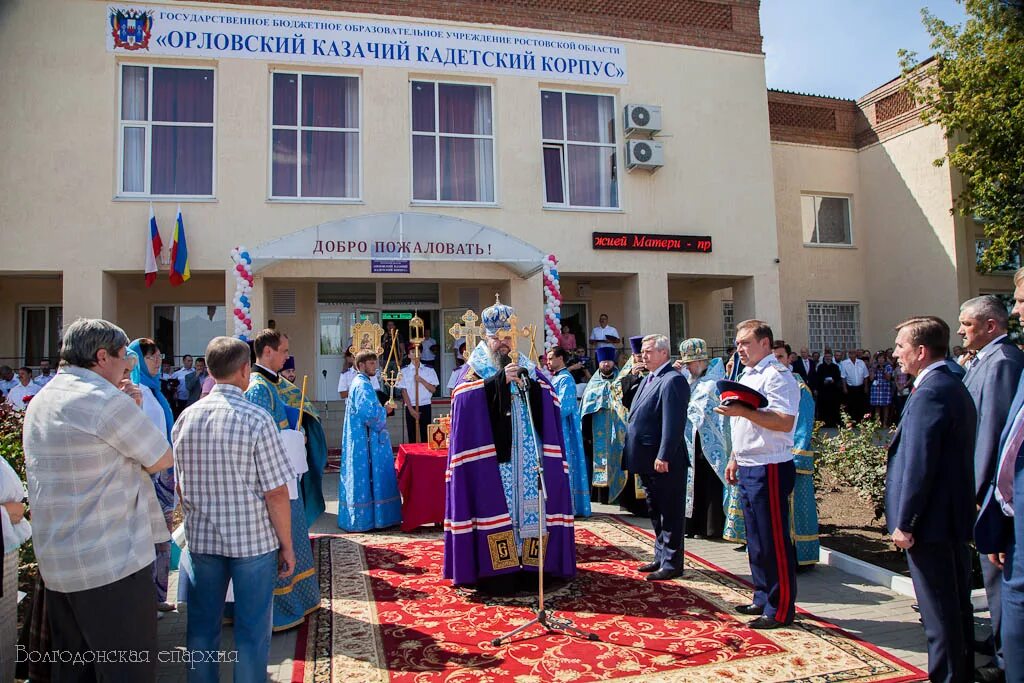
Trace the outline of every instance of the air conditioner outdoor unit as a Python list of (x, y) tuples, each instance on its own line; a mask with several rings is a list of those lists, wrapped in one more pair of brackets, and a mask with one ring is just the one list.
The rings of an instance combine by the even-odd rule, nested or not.
[(664, 165), (663, 150), (663, 144), (649, 140), (628, 140), (626, 150), (626, 165), (628, 169), (638, 168), (656, 170)]
[(633, 133), (643, 133), (652, 135), (660, 131), (662, 126), (661, 107), (656, 105), (636, 104), (626, 104), (625, 109), (625, 130), (627, 135)]

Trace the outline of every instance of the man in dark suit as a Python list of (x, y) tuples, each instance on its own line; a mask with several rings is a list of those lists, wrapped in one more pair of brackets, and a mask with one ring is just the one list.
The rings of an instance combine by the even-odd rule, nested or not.
[(792, 372), (797, 375), (801, 376), (806, 384), (813, 389), (815, 385), (815, 373), (818, 363), (811, 358), (808, 349), (805, 347), (800, 349), (800, 357), (796, 362), (792, 364)]
[[(1024, 500), (1024, 375), (1016, 391), (998, 447), (999, 457), (975, 526), (975, 543), (979, 553), (988, 554), (988, 561), (1002, 571), (1000, 637), (1007, 646), (1002, 651), (1005, 679), (1009, 683), (1024, 683), (1024, 649), (1019, 645), (1024, 642), (1024, 550), (1024, 514), (1014, 516), (1015, 500)], [(1024, 308), (1024, 290), (1015, 308)]]
[(977, 418), (975, 406), (967, 389), (944, 365), (951, 331), (945, 321), (929, 315), (910, 319), (898, 325), (894, 355), (904, 371), (915, 377), (914, 386), (889, 449), (886, 483), (886, 520), (895, 545), (907, 551), (908, 562), (928, 643), (928, 671), (930, 681), (971, 681), (972, 675), (973, 612), (970, 597), (970, 552), (969, 547), (976, 510), (973, 457)]
[(640, 567), (641, 571), (648, 572), (647, 580), (668, 580), (683, 574), (683, 537), (685, 530), (685, 495), (689, 458), (684, 438), (685, 417), (690, 395), (689, 385), (684, 376), (671, 366), (669, 339), (662, 335), (649, 335), (643, 338), (641, 354), (644, 363), (650, 372), (638, 388), (630, 410), (624, 449), (624, 459), (628, 471), (639, 475), (646, 495), (655, 537), (655, 557), (652, 563)]
[[(970, 299), (961, 306), (958, 332), (964, 339), (964, 346), (974, 356), (963, 381), (975, 404), (978, 418), (977, 439), (974, 452), (975, 503), (981, 507), (994, 476), (999, 453), (1000, 438), (1007, 423), (1009, 411), (1024, 367), (1024, 354), (1007, 338), (1008, 314), (1002, 301), (995, 296), (987, 295)], [(991, 618), (992, 640), (984, 645), (992, 649), (993, 661), (975, 671), (975, 679), (986, 683), (995, 683), (1002, 680), (1002, 649), (1000, 636), (1002, 571), (990, 562), (986, 554), (980, 553), (980, 560)]]

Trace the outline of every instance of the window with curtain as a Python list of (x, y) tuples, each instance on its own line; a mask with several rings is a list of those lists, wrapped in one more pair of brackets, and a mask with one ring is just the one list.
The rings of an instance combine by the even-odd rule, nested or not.
[(419, 81), (412, 81), (412, 131), (413, 197), (415, 201), (464, 202), (494, 203), (495, 199), (494, 179), (495, 175), (492, 109), (492, 91), (491, 86)]
[(271, 196), (277, 198), (336, 199), (358, 199), (360, 195), (360, 163), (359, 78), (351, 76), (275, 72), (272, 79), (273, 87)]
[(120, 142), (120, 195), (181, 196), (209, 197), (213, 195), (214, 159), (214, 71), (210, 69), (132, 65), (121, 65)]
[(62, 326), (62, 306), (22, 306), (21, 333), (21, 357), (26, 366), (34, 367), (39, 365), (39, 361), (45, 358), (55, 365), (59, 359)]
[(542, 146), (545, 186), (545, 205), (586, 208), (619, 208), (618, 192), (614, 100), (612, 96), (553, 91), (541, 91), (542, 130)]
[(850, 201), (849, 197), (831, 196), (801, 195), (801, 217), (805, 244), (828, 245), (852, 245), (850, 210)]

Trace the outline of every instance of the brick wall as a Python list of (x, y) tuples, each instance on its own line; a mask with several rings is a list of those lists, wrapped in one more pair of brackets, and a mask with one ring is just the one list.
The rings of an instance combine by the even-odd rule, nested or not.
[(859, 114), (856, 104), (851, 100), (805, 95), (769, 90), (768, 97), (770, 132), (772, 141), (779, 141), (849, 148), (856, 148), (856, 124)]
[[(344, 0), (234, 0), (229, 4), (412, 17), (443, 21), (454, 21), (547, 30), (705, 47), (759, 54), (762, 48), (759, 19), (759, 0)], [(200, 2), (212, 2), (216, 0), (196, 0)]]
[(921, 109), (903, 89), (901, 79), (894, 79), (856, 101), (769, 90), (768, 98), (771, 140), (859, 149), (874, 143), (888, 139), (905, 131), (921, 125), (920, 116)]

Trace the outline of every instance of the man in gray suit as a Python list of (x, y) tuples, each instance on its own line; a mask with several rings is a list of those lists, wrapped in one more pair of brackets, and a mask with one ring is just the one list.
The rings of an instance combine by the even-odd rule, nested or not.
[[(995, 296), (987, 295), (970, 299), (961, 305), (958, 332), (964, 339), (964, 347), (974, 354), (963, 381), (974, 402), (978, 417), (974, 462), (976, 505), (981, 505), (994, 477), (999, 451), (1000, 440), (1024, 365), (1024, 355), (1007, 336), (1008, 313), (1003, 303)], [(980, 559), (991, 617), (992, 643), (978, 644), (979, 649), (992, 649), (993, 660), (976, 671), (976, 681), (1002, 681), (1001, 606), (1001, 570), (991, 563), (985, 554), (981, 554)]]
[(639, 475), (646, 495), (655, 537), (655, 557), (653, 562), (639, 567), (640, 571), (648, 572), (647, 580), (668, 580), (683, 574), (683, 537), (685, 530), (685, 506), (687, 471), (690, 463), (684, 436), (684, 428), (690, 393), (689, 383), (670, 363), (669, 339), (663, 335), (648, 335), (642, 339), (641, 356), (650, 373), (642, 381), (631, 406), (624, 448), (625, 469)]

